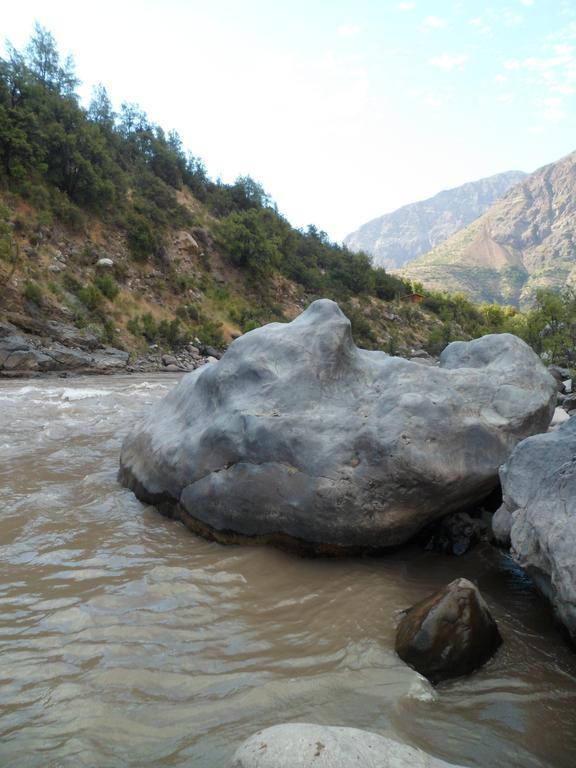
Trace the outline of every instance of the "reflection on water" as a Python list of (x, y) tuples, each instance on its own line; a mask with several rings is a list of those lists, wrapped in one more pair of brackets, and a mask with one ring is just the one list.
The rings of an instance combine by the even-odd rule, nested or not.
[[(359, 727), (397, 736), (444, 759), (472, 766), (573, 768), (576, 763), (576, 659), (551, 621), (549, 610), (506, 559), (486, 547), (457, 560), (409, 549), (383, 559), (336, 561), (303, 560), (265, 548), (225, 547), (199, 539), (140, 503), (116, 482), (119, 445), (134, 419), (173, 386), (175, 378), (159, 377), (0, 383), (0, 485), (3, 500), (0, 527), (0, 766), (91, 766), (224, 766), (238, 743), (259, 728), (285, 721), (303, 721)], [(459, 575), (474, 579), (489, 599), (506, 642), (494, 659), (478, 674), (433, 689), (393, 655), (394, 613)]]

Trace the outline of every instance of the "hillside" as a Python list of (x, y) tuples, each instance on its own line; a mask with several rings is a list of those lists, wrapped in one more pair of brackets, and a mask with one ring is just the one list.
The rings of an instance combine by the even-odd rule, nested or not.
[(353, 251), (364, 251), (372, 256), (373, 264), (387, 268), (399, 268), (430, 250), (483, 214), (487, 209), (511, 187), (526, 177), (522, 171), (509, 171), (443, 191), (429, 199), (404, 206), (393, 212), (379, 217), (365, 224), (345, 238), (345, 245)]
[[(71, 59), (62, 63), (51, 35), (39, 25), (23, 53), (10, 48), (10, 58), (0, 61), (0, 376), (39, 375), (46, 373), (166, 370), (190, 370), (219, 355), (231, 340), (266, 322), (291, 320), (317, 297), (336, 299), (350, 320), (357, 345), (409, 356), (416, 350), (437, 354), (449, 341), (509, 330), (525, 338), (539, 352), (550, 350), (550, 359), (564, 360), (576, 304), (571, 298), (542, 297), (538, 310), (527, 315), (496, 306), (477, 306), (463, 296), (430, 291), (372, 265), (369, 256), (335, 244), (312, 225), (303, 231), (292, 227), (258, 183), (246, 176), (229, 185), (210, 179), (201, 160), (184, 150), (178, 134), (154, 125), (135, 104), (124, 103), (116, 114), (102, 85), (97, 89), (87, 110), (79, 104)], [(545, 337), (552, 323), (558, 332)], [(423, 296), (413, 297), (415, 287)]]
[(522, 307), (532, 305), (537, 288), (559, 289), (576, 285), (576, 152), (538, 170), (510, 190), (481, 217), (402, 270), (401, 274), (432, 289), (463, 292), (473, 300), (507, 303)]
[[(262, 188), (249, 177), (228, 185), (210, 180), (200, 159), (184, 151), (178, 135), (153, 124), (135, 104), (124, 103), (116, 114), (103, 87), (98, 87), (87, 110), (80, 105), (75, 91), (77, 82), (71, 60), (61, 61), (52, 35), (38, 25), (25, 51), (11, 50), (8, 60), (0, 60), (0, 342), (0, 364), (6, 374), (17, 373), (24, 364), (27, 372), (84, 367), (87, 359), (111, 355), (112, 363), (128, 360), (137, 371), (148, 363), (160, 365), (163, 352), (223, 347), (233, 338), (265, 322), (291, 319), (314, 299), (322, 296), (336, 299), (350, 317), (357, 342), (367, 347), (409, 351), (421, 346), (443, 326), (437, 312), (403, 304), (402, 296), (411, 293), (411, 284), (372, 266), (366, 254), (354, 254), (332, 242), (312, 225), (305, 231), (293, 229)], [(483, 319), (473, 310), (466, 320), (476, 329)], [(454, 325), (456, 334), (471, 334), (460, 322)]]

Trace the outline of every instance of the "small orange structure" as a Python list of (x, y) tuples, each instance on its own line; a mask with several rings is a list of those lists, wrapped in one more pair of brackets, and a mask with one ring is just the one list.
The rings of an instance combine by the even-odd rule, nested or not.
[(420, 304), (424, 297), (421, 293), (412, 293), (402, 296), (401, 299), (402, 301), (407, 302), (414, 304)]

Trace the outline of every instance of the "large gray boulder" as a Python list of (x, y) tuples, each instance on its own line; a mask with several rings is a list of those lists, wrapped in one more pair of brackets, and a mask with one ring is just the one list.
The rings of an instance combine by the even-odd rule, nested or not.
[(503, 492), (503, 504), (496, 519), (498, 534), (503, 538), (502, 527), (507, 519), (513, 556), (552, 603), (556, 613), (576, 642), (576, 417), (572, 417), (553, 432), (532, 437), (521, 442), (515, 449), (507, 463), (500, 470)]
[(379, 352), (358, 349), (353, 343), (349, 321), (334, 302), (320, 299), (289, 324), (274, 323), (248, 333), (233, 342), (221, 360), (185, 376), (179, 383), (126, 438), (122, 449), (120, 478), (138, 497), (180, 517), (190, 528), (220, 540), (270, 542), (283, 546), (305, 541), (321, 551), (389, 548), (405, 542), (430, 521), (481, 499), (497, 485), (497, 469), (520, 439), (548, 428), (556, 394), (556, 383), (526, 343), (507, 333), (449, 345), (441, 356), (439, 368), (432, 368)]
[(354, 728), (338, 727), (299, 723), (291, 723), (270, 727), (255, 734), (244, 742), (235, 753), (230, 768), (350, 768), (355, 765), (364, 768), (448, 768), (453, 765), (433, 757), (422, 751), (383, 736)]

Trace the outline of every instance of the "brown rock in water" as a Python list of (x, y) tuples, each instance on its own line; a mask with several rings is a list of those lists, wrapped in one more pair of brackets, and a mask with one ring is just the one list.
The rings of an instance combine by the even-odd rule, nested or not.
[(502, 642), (498, 628), (485, 602), (476, 586), (466, 579), (460, 578), (421, 601), (407, 611), (397, 629), (395, 649), (400, 658), (434, 683), (447, 679), (469, 674), (484, 664), (494, 653)]

